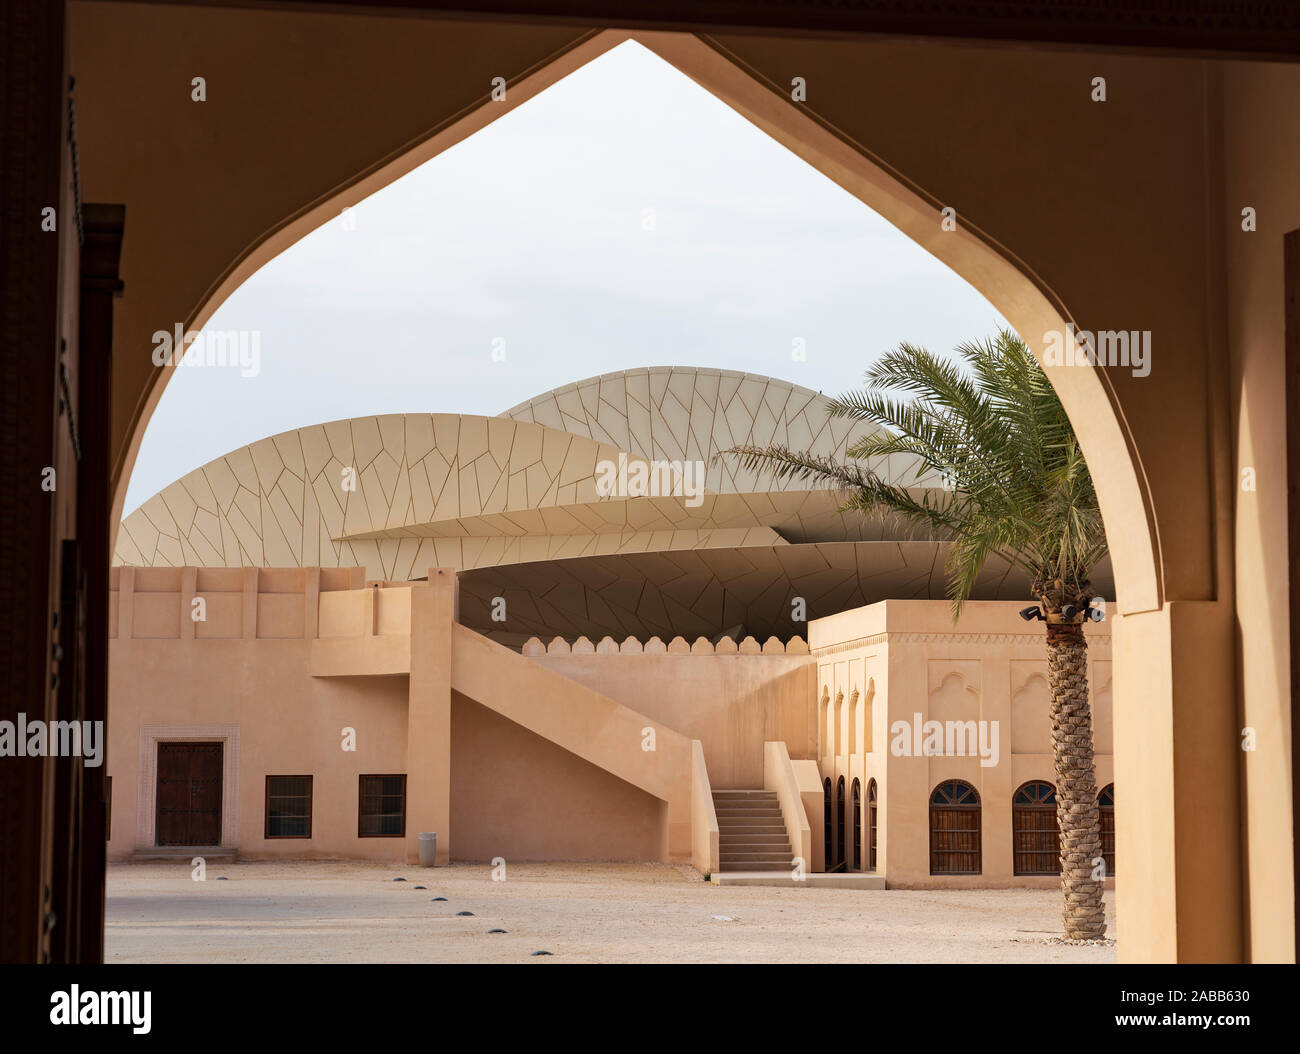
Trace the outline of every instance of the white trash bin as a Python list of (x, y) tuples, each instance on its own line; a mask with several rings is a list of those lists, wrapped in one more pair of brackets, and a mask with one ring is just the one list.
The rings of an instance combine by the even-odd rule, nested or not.
[(436, 855), (436, 832), (420, 832), (418, 838), (419, 864), (424, 867), (435, 867)]

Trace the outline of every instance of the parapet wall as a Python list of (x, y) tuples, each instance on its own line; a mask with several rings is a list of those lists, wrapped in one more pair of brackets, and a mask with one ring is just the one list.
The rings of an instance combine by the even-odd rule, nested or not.
[(213, 568), (191, 567), (168, 568), (114, 567), (110, 579), (109, 637), (113, 639), (306, 639), (409, 634), (411, 584), (367, 583), (363, 568)]
[(538, 637), (531, 637), (524, 645), (522, 651), (525, 656), (584, 654), (609, 655), (670, 654), (710, 655), (810, 655), (809, 648), (801, 637), (795, 636), (786, 644), (774, 635), (761, 645), (753, 636), (747, 636), (738, 644), (732, 637), (724, 636), (715, 643), (701, 635), (692, 645), (679, 635), (666, 644), (657, 636), (653, 636), (643, 644), (636, 636), (628, 636), (621, 644), (606, 635), (595, 645), (585, 636), (579, 637), (571, 646), (567, 640), (557, 636), (544, 645)]

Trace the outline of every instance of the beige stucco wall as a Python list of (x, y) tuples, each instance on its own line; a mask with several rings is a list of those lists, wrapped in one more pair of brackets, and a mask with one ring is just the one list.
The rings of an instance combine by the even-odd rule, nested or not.
[[(687, 647), (681, 638), (646, 653), (635, 640), (586, 652), (514, 653), (455, 623), (455, 578), (447, 570), (431, 569), (428, 583), (363, 584), (354, 569), (122, 569), (115, 573), (108, 773), (114, 777), (114, 830), (109, 853), (117, 860), (151, 844), (152, 790), (148, 777), (159, 734), (180, 740), (225, 737), (228, 816), (222, 840), (245, 856), (353, 857), (411, 861), (419, 830), (439, 831), (440, 859), (697, 859), (711, 865), (717, 832), (703, 788), (776, 788), (809, 871), (823, 868), (821, 778), (861, 780), (863, 807), (859, 844), (866, 846), (868, 780), (879, 782), (879, 870), (894, 887), (1053, 885), (1056, 880), (1012, 874), (1009, 807), (1014, 790), (1029, 779), (1052, 780), (1044, 634), (1016, 617), (1017, 604), (973, 602), (955, 627), (946, 601), (888, 601), (809, 623), (810, 655), (802, 642)], [(935, 784), (947, 778), (965, 778), (982, 795), (983, 867), (979, 876), (930, 876), (928, 868), (928, 798)], [(912, 724), (915, 713), (923, 720), (984, 721), (997, 729), (997, 763), (986, 767), (971, 757), (904, 757), (892, 750), (895, 721)], [(362, 773), (407, 773), (406, 838), (361, 839), (357, 835), (357, 776)], [(313, 774), (313, 837), (305, 841), (263, 838), (265, 776)], [(1099, 787), (1112, 781), (1109, 623), (1089, 628)], [(355, 730), (356, 752), (341, 750), (343, 729)], [(206, 605), (206, 622), (191, 619), (195, 597)]]
[(665, 859), (668, 851), (666, 803), (457, 693), (452, 701), (451, 814), (453, 857), (458, 860), (583, 860), (657, 861)]
[[(1257, 909), (1247, 915), (1247, 938), (1255, 961), (1295, 961), (1294, 929), (1277, 921), (1295, 913), (1292, 843), (1284, 834), (1292, 829), (1290, 785), (1293, 778), (1291, 743), (1287, 527), (1286, 402), (1282, 233), (1300, 228), (1300, 139), (1278, 131), (1292, 126), (1300, 104), (1300, 70), (1291, 65), (1230, 63), (1223, 70), (1224, 241), (1226, 264), (1226, 337), (1232, 393), (1233, 538), (1240, 700), (1236, 730), (1254, 728), (1256, 749), (1241, 754), (1245, 808), (1242, 822), (1245, 877)], [(1256, 210), (1257, 231), (1243, 232), (1241, 211), (1248, 206)]]
[(703, 744), (710, 784), (716, 789), (764, 787), (764, 743), (769, 740), (785, 741), (792, 758), (815, 758), (817, 735), (808, 702), (813, 690), (813, 670), (807, 656), (718, 654), (711, 655), (658, 653), (622, 655), (580, 654), (533, 656), (537, 662), (657, 720)]
[[(110, 650), (110, 711), (106, 771), (113, 779), (112, 826), (109, 859), (126, 859), (143, 842), (140, 833), (154, 806), (142, 794), (142, 740), (150, 729), (174, 739), (202, 739), (237, 733), (224, 747), (224, 765), (235, 767), (237, 823), (234, 843), (244, 857), (365, 857), (399, 860), (406, 856), (402, 839), (357, 839), (358, 775), (405, 772), (406, 677), (317, 679), (308, 675), (308, 641), (259, 639), (192, 642), (186, 645), (174, 640), (114, 640)], [(313, 837), (309, 840), (264, 838), (265, 776), (313, 774)], [(347, 726), (356, 730), (356, 752), (342, 750), (342, 730)]]
[[(689, 741), (667, 725), (659, 726), (655, 752), (642, 751), (643, 733), (656, 721), (455, 625), (455, 577), (445, 569), (430, 569), (428, 583), (364, 584), (360, 569), (125, 568), (113, 572), (108, 773), (114, 779), (111, 859), (124, 859), (153, 844), (153, 784), (149, 781), (159, 738), (224, 742), (223, 844), (246, 857), (347, 857), (411, 862), (420, 830), (439, 831), (439, 859), (687, 859), (691, 852)], [(358, 776), (362, 774), (407, 774), (406, 837), (358, 838)], [(311, 839), (264, 839), (266, 775), (313, 775), (313, 819)], [(477, 701), (452, 688), (454, 676), (477, 691)], [(352, 729), (357, 750), (342, 750), (344, 729)]]
[[(119, 569), (112, 572), (107, 773), (114, 778), (109, 859), (124, 859), (148, 841), (154, 804), (146, 788), (156, 736), (178, 739), (224, 738), (223, 761), (234, 795), (223, 800), (223, 844), (235, 845), (245, 857), (367, 857), (402, 860), (406, 851), (401, 839), (357, 839), (358, 775), (405, 772), (407, 678), (392, 676), (324, 679), (310, 676), (311, 648), (319, 591), (362, 583), (355, 569)], [(264, 839), (266, 775), (314, 775), (312, 839)], [(354, 728), (356, 751), (343, 751), (343, 729)], [(204, 622), (192, 618), (196, 596), (205, 604)], [(367, 595), (359, 590), (349, 593), (361, 604)]]

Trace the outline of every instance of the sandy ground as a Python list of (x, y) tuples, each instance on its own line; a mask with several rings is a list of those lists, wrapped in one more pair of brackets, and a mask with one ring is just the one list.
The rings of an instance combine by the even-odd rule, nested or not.
[[(253, 862), (211, 866), (203, 883), (191, 880), (189, 866), (169, 863), (109, 865), (106, 952), (108, 962), (587, 962), (1114, 962), (1115, 947), (1041, 944), (1041, 939), (1060, 933), (1060, 893), (1041, 890), (957, 891), (876, 891), (719, 887), (706, 884), (687, 866), (609, 864), (522, 864), (509, 867), (506, 881), (493, 881), (489, 866), (461, 864), (433, 870), (352, 862)], [(1106, 893), (1107, 909), (1113, 935), (1113, 893)]]

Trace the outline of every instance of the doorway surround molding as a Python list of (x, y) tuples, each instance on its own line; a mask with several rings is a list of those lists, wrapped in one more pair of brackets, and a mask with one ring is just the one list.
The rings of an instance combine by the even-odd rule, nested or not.
[(146, 805), (137, 809), (137, 849), (154, 848), (156, 839), (157, 779), (158, 743), (163, 742), (219, 742), (223, 743), (222, 772), (222, 820), (220, 846), (234, 847), (237, 839), (238, 811), (239, 725), (146, 725), (141, 728), (137, 801)]

